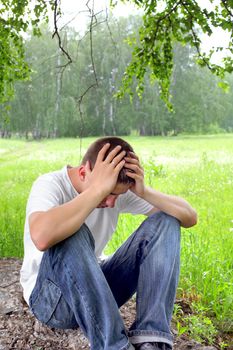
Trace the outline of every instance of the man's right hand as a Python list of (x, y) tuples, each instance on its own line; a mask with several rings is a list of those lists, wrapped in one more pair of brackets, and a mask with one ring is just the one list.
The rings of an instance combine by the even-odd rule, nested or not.
[(123, 167), (125, 163), (124, 158), (126, 154), (125, 150), (120, 152), (122, 146), (117, 146), (108, 154), (106, 158), (105, 158), (107, 150), (108, 150), (111, 144), (107, 143), (103, 147), (99, 152), (97, 157), (96, 162), (92, 170), (91, 169), (89, 160), (85, 165), (86, 173), (86, 179), (85, 177), (86, 184), (86, 188), (92, 188), (97, 194), (98, 192), (103, 199), (110, 194), (116, 186), (119, 173)]

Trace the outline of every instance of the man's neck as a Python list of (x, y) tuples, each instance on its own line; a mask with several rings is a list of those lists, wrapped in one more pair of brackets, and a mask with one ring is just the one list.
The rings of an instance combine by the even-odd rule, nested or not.
[(81, 182), (79, 178), (79, 173), (78, 171), (79, 167), (68, 167), (67, 170), (68, 175), (73, 186), (78, 193), (81, 193), (82, 191)]

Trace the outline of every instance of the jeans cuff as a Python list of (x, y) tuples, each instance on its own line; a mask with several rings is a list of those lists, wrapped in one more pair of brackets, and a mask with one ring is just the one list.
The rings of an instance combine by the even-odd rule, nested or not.
[(171, 334), (159, 331), (138, 330), (133, 330), (128, 332), (128, 336), (132, 344), (136, 344), (146, 342), (160, 342), (168, 344), (172, 347), (173, 345), (173, 337)]

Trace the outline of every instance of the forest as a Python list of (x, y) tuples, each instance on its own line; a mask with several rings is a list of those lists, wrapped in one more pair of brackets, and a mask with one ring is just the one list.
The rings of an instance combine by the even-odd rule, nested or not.
[[(43, 36), (37, 37), (29, 33), (25, 38), (26, 61), (31, 68), (30, 80), (16, 82), (14, 99), (6, 104), (1, 105), (0, 137), (7, 138), (12, 136), (38, 139), (42, 138), (96, 136), (101, 135), (144, 135), (151, 136), (156, 135), (169, 136), (181, 134), (211, 134), (233, 131), (232, 103), (233, 97), (233, 78), (229, 73), (225, 79), (228, 85), (225, 90), (221, 88), (224, 84), (206, 68), (202, 68), (195, 64), (196, 52), (192, 46), (183, 46), (178, 43), (174, 46), (174, 63), (170, 91), (173, 110), (169, 110), (160, 97), (160, 92), (158, 84), (151, 81), (149, 74), (145, 74), (145, 87), (142, 95), (127, 93), (121, 98), (116, 97), (121, 85), (124, 72), (131, 59), (131, 46), (135, 35), (138, 31), (141, 24), (141, 19), (138, 15), (130, 17), (104, 20), (92, 29), (92, 35), (83, 35), (67, 25), (60, 33), (64, 46), (72, 57), (72, 63), (67, 64), (56, 40), (52, 39), (52, 32), (44, 23), (40, 28)], [(135, 81), (135, 91), (137, 86)]]

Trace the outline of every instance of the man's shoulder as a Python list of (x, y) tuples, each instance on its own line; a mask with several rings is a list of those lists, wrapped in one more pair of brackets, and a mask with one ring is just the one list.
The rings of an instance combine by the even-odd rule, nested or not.
[(67, 180), (63, 169), (51, 172), (39, 176), (33, 184), (28, 198), (27, 207), (27, 212), (46, 210), (56, 205), (60, 205), (72, 199), (74, 196), (72, 189)]
[(55, 192), (59, 192), (65, 188), (67, 187), (67, 182), (64, 168), (59, 170), (46, 173), (41, 175), (33, 182), (31, 190), (31, 194), (35, 194), (35, 193), (39, 194), (41, 190), (41, 194), (44, 195), (45, 193), (43, 192), (47, 191), (48, 193)]
[(34, 183), (41, 182), (50, 182), (63, 181), (61, 180), (65, 178), (64, 176), (64, 172), (65, 170), (63, 167), (62, 169), (42, 174), (38, 176)]

